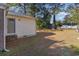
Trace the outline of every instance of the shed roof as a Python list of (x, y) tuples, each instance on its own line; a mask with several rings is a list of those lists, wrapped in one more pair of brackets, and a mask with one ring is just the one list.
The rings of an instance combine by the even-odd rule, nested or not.
[(32, 19), (30, 18), (35, 19), (33, 16), (21, 14), (22, 13), (17, 13), (9, 11), (8, 10), (7, 18), (8, 16), (13, 17), (20, 17), (25, 18), (29, 18)]
[(35, 18), (31, 16), (19, 15), (8, 14), (6, 17), (11, 18), (24, 18), (31, 19), (35, 20)]

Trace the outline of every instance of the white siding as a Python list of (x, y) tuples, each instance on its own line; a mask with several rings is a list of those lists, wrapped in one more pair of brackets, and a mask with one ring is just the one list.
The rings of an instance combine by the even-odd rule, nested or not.
[(25, 19), (16, 19), (16, 25), (15, 23), (16, 29), (16, 35), (17, 33), (18, 37), (25, 36), (31, 36), (36, 34), (36, 28), (35, 24), (36, 26), (35, 21), (34, 19), (27, 19), (23, 18)]

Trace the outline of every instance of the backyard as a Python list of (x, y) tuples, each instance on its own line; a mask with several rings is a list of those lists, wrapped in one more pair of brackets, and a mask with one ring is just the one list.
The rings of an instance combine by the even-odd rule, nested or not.
[[(22, 56), (66, 56), (79, 55), (77, 54), (76, 53), (73, 48), (75, 47), (73, 46), (79, 47), (79, 33), (74, 30), (65, 30), (61, 31), (57, 30), (53, 31), (55, 30), (49, 30), (45, 29), (43, 30), (39, 30), (37, 31), (37, 35), (36, 36), (28, 37), (21, 38), (15, 39), (7, 39), (7, 49), (11, 50), (8, 52), (0, 52), (0, 55), (3, 55), (1, 56), (6, 55), (13, 55), (11, 56), (15, 55), (16, 57), (16, 55), (20, 56), (24, 55)], [(79, 49), (78, 50), (79, 52)]]

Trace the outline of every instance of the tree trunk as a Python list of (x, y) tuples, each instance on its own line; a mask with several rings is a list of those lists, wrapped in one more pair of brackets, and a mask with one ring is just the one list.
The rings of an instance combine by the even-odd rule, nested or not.
[(55, 19), (56, 15), (54, 13), (53, 18), (53, 23), (54, 29), (57, 29), (56, 22), (56, 17)]
[(26, 9), (26, 4), (24, 2), (24, 12), (25, 16), (27, 12)]

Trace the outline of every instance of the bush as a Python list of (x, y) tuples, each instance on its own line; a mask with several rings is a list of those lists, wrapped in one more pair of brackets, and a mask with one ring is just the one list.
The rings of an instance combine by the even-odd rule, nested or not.
[(57, 27), (61, 27), (62, 26), (62, 22), (60, 21), (56, 21), (56, 25)]
[(46, 28), (47, 29), (51, 29), (52, 28), (52, 24), (50, 24), (50, 22), (42, 20), (36, 20), (37, 28), (40, 29)]

